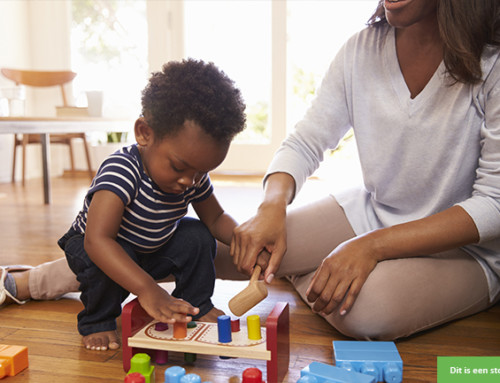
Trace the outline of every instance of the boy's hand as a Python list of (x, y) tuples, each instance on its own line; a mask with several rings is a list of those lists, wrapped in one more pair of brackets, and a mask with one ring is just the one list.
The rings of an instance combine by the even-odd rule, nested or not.
[(192, 316), (199, 313), (199, 309), (195, 307), (183, 300), (172, 297), (169, 293), (159, 286), (157, 288), (140, 295), (137, 298), (143, 309), (153, 318), (164, 323), (185, 322), (189, 322), (192, 320)]

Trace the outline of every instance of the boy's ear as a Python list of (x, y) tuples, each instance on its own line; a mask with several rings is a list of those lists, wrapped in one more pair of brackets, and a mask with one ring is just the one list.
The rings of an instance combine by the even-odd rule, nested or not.
[(147, 146), (148, 144), (153, 142), (154, 138), (154, 134), (152, 129), (147, 123), (143, 117), (141, 117), (136, 120), (134, 128), (135, 137), (138, 144), (142, 146)]

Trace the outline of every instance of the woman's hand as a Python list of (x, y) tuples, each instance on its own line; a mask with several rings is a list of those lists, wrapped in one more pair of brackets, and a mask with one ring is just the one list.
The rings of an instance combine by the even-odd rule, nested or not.
[[(270, 283), (281, 262), (286, 249), (286, 205), (281, 205), (267, 204), (263, 203), (259, 208), (257, 214), (249, 220), (235, 228), (231, 243), (230, 252), (234, 263), (240, 272), (250, 275), (254, 267), (258, 262), (265, 271), (264, 276), (265, 280)], [(269, 260), (265, 262), (266, 257), (257, 259), (257, 256), (263, 251), (267, 251), (271, 255)]]
[(373, 248), (370, 244), (368, 237), (358, 237), (345, 242), (337, 247), (329, 256), (324, 259), (321, 265), (317, 270), (306, 293), (307, 298), (310, 303), (314, 302), (313, 311), (327, 315), (333, 312), (337, 307), (341, 306), (339, 310), (341, 315), (345, 315), (352, 307), (363, 285), (370, 274), (377, 264), (377, 260), (374, 254)]
[(461, 206), (454, 206), (443, 211), (424, 218), (373, 231), (345, 242), (336, 248), (323, 262), (316, 272), (306, 293), (309, 302), (314, 302), (313, 311), (329, 314), (340, 306), (339, 312), (342, 316), (351, 309), (364, 283), (379, 261), (401, 258), (417, 257), (437, 253), (479, 241), (479, 234), (474, 222), (467, 212)]
[[(231, 243), (230, 252), (234, 263), (240, 271), (250, 276), (257, 261), (264, 271), (264, 278), (267, 283), (271, 282), (280, 265), (286, 249), (286, 207), (293, 199), (295, 191), (295, 181), (292, 176), (286, 173), (277, 172), (269, 175), (265, 181), (264, 198), (255, 216), (235, 229)], [(264, 251), (270, 254), (270, 258), (265, 255), (258, 256)]]

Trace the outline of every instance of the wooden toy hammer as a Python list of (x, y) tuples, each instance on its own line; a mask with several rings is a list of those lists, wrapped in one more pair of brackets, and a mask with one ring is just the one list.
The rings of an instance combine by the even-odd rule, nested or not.
[(259, 280), (259, 276), (261, 272), (261, 266), (256, 265), (250, 279), (249, 284), (247, 287), (231, 299), (228, 304), (230, 311), (236, 316), (241, 316), (265, 298), (267, 297), (268, 293), (267, 288), (264, 282)]

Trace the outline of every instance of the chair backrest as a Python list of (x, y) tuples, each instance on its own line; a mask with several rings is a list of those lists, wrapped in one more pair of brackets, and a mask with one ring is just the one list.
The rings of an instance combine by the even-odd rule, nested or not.
[(23, 85), (37, 87), (42, 87), (59, 86), (62, 92), (63, 104), (64, 106), (68, 106), (66, 95), (64, 88), (64, 84), (71, 82), (75, 78), (77, 74), (71, 71), (39, 71), (21, 70), (6, 68), (2, 68), (1, 71), (2, 75), (16, 83), (16, 85)]

